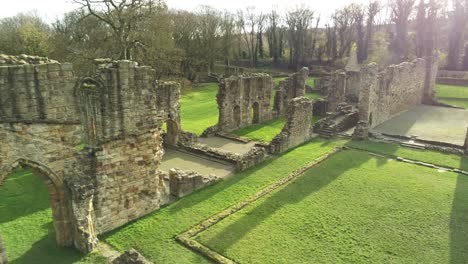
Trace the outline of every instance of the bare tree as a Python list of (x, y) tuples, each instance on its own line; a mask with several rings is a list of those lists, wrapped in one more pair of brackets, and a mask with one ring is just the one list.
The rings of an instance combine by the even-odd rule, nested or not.
[[(152, 0), (73, 0), (74, 3), (81, 5), (82, 8), (86, 9), (88, 13), (109, 26), (114, 36), (120, 51), (119, 59), (131, 59), (131, 49), (137, 45), (138, 41), (131, 36), (133, 32), (140, 22), (149, 16), (152, 12), (156, 2)], [(161, 4), (161, 2), (157, 2), (157, 4)]]
[(368, 6), (367, 9), (367, 17), (366, 30), (366, 34), (364, 42), (364, 52), (362, 57), (362, 61), (364, 61), (368, 59), (369, 49), (371, 48), (370, 46), (372, 41), (375, 18), (379, 12), (380, 12), (381, 8), (379, 1), (371, 1)]
[(287, 13), (286, 18), (286, 22), (288, 26), (289, 35), (290, 57), (290, 67), (296, 69), (302, 65), (303, 61), (306, 44), (306, 40), (309, 28), (314, 17), (314, 12), (308, 8), (302, 7), (297, 7), (296, 9), (291, 11)]
[(413, 7), (416, 0), (392, 0), (390, 7), (391, 9), (391, 20), (395, 25), (395, 35), (391, 36), (391, 43), (389, 48), (392, 54), (391, 63), (398, 63), (403, 61), (407, 59), (408, 55), (408, 32), (409, 18), (413, 11)]
[(256, 68), (257, 64), (257, 59), (258, 41), (257, 30), (259, 27), (263, 27), (266, 16), (262, 14), (258, 15), (255, 12), (255, 7), (247, 7), (245, 12), (241, 10), (238, 13), (238, 25), (241, 29), (243, 38), (246, 43), (248, 51), (251, 61), (251, 66)]
[(447, 69), (453, 70), (457, 70), (459, 68), (460, 60), (460, 51), (463, 45), (464, 34), (468, 20), (468, 0), (453, 0), (453, 4), (454, 8), (452, 15), (452, 19), (450, 32), (449, 39), (449, 47), (447, 61), (448, 59)]
[(280, 34), (282, 33), (281, 29), (279, 26), (280, 20), (280, 16), (274, 9), (268, 16), (268, 22), (269, 22), (267, 30), (267, 36), (269, 48), (269, 54), (272, 59), (273, 57), (273, 65), (277, 65), (281, 56), (282, 51), (280, 49), (280, 42), (281, 38)]

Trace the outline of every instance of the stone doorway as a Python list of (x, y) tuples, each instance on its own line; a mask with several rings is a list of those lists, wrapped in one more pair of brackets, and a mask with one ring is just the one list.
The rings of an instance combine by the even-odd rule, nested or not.
[(240, 127), (241, 125), (241, 115), (240, 106), (236, 105), (233, 110), (234, 119), (235, 125), (236, 127)]
[(260, 107), (258, 102), (254, 102), (252, 106), (251, 112), (251, 116), (252, 124), (259, 124), (260, 122)]
[(24, 159), (19, 159), (11, 165), (7, 171), (0, 175), (0, 189), (3, 182), (17, 169), (30, 169), (34, 175), (40, 178), (46, 186), (47, 188), (50, 199), (50, 204), (52, 211), (52, 219), (56, 240), (59, 246), (73, 246), (73, 228), (70, 219), (69, 201), (66, 199), (64, 191), (62, 178), (44, 165), (36, 162)]

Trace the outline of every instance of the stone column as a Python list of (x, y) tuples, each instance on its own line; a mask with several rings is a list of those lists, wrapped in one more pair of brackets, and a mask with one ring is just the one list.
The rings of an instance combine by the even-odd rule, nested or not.
[(467, 127), (467, 131), (464, 144), (464, 151), (465, 155), (468, 155), (468, 129)]
[(93, 203), (94, 193), (95, 189), (90, 178), (83, 175), (76, 177), (68, 177), (64, 179), (68, 187), (71, 206), (71, 216), (73, 224), (73, 241), (76, 248), (80, 251), (84, 253), (90, 252), (97, 247), (98, 243), (97, 235), (95, 231), (95, 221)]
[(1, 235), (0, 236), (0, 264), (6, 264), (8, 263), (5, 247), (4, 247)]

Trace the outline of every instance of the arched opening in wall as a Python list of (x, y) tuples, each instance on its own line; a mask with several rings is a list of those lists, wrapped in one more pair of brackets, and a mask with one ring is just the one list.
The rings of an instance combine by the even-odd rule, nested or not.
[(369, 123), (369, 128), (371, 128), (372, 127), (373, 113), (370, 113), (369, 116), (368, 125)]
[(84, 139), (86, 144), (93, 146), (97, 144), (99, 138), (103, 132), (103, 122), (106, 118), (102, 118), (102, 114), (103, 109), (101, 103), (101, 95), (104, 84), (100, 81), (88, 77), (81, 80), (79, 84), (79, 96), (80, 100), (79, 105), (80, 105), (83, 118), (83, 122), (84, 132), (85, 138)]
[(0, 229), (2, 233), (3, 241), (11, 263), (34, 263), (38, 262), (45, 263), (56, 263), (56, 254), (80, 257), (74, 249), (64, 249), (60, 246), (72, 246), (72, 224), (69, 217), (69, 204), (65, 197), (62, 180), (56, 174), (46, 167), (37, 163), (25, 160), (19, 160), (4, 174), (0, 175), (0, 221)]
[(260, 103), (256, 102), (252, 105), (250, 116), (252, 121), (252, 124), (256, 124), (260, 123), (260, 109), (259, 104)]
[(241, 123), (241, 115), (240, 106), (236, 105), (233, 110), (233, 113), (235, 125), (236, 127), (240, 127)]
[(163, 125), (163, 130), (164, 136), (163, 134), (164, 140), (164, 144), (171, 146), (175, 146), (178, 144), (179, 136), (180, 131), (179, 126), (176, 122), (170, 119), (168, 119)]

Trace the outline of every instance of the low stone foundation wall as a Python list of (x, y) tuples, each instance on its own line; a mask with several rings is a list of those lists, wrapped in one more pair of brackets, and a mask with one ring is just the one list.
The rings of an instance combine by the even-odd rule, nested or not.
[(184, 171), (177, 169), (171, 169), (169, 172), (169, 178), (170, 194), (177, 198), (183, 197), (195, 191), (205, 187), (219, 181), (219, 178), (215, 175), (203, 176), (197, 172), (191, 171)]
[(256, 144), (250, 151), (245, 154), (240, 154), (222, 150), (208, 146), (204, 144), (196, 143), (186, 145), (180, 145), (180, 149), (184, 150), (191, 153), (213, 159), (226, 162), (231, 164), (235, 166), (236, 171), (243, 171), (264, 161), (267, 157), (267, 146), (262, 144)]

